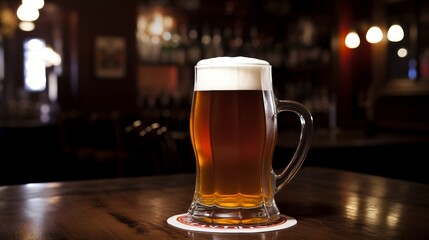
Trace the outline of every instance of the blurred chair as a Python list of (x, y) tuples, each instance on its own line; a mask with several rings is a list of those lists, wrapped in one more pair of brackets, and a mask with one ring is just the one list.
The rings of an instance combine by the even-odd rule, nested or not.
[(128, 155), (123, 146), (123, 138), (121, 122), (121, 117), (119, 113), (115, 111), (108, 113), (92, 113), (89, 118), (90, 128), (91, 145), (93, 150), (93, 158), (96, 166), (95, 173), (98, 173), (99, 177), (122, 177), (124, 174), (123, 163), (128, 156)]
[(91, 145), (91, 138), (89, 134), (90, 130), (89, 120), (88, 122), (86, 115), (79, 111), (61, 112), (57, 118), (57, 121), (59, 132), (62, 157), (59, 171), (62, 173), (62, 178), (69, 180), (90, 178), (92, 172), (90, 164), (94, 151)]
[(126, 175), (130, 176), (167, 174), (183, 172), (176, 144), (171, 135), (170, 131), (164, 126), (157, 122), (155, 122), (149, 125), (145, 125), (141, 120), (137, 120), (125, 128), (125, 136), (124, 140), (125, 148), (130, 155), (131, 156), (125, 164)]
[(57, 119), (57, 122), (59, 126), (61, 147), (63, 153), (66, 157), (70, 157), (76, 154), (82, 157), (90, 155), (92, 151), (90, 137), (88, 134), (90, 131), (90, 126), (84, 114), (80, 112), (76, 111), (67, 112), (61, 113)]
[(125, 158), (127, 158), (127, 153), (124, 151), (122, 138), (123, 136), (120, 116), (117, 112), (105, 113), (94, 112), (89, 114), (85, 114), (80, 112), (63, 113), (58, 119), (61, 139), (61, 146), (65, 162), (63, 169), (67, 174), (68, 178), (75, 179), (117, 177), (123, 176), (123, 163)]

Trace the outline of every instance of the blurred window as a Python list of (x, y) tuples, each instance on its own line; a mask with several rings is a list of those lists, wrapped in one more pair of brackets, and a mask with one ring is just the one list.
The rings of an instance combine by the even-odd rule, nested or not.
[(25, 90), (32, 92), (44, 91), (46, 87), (46, 65), (43, 59), (43, 50), (46, 45), (44, 40), (34, 38), (24, 41), (24, 82)]

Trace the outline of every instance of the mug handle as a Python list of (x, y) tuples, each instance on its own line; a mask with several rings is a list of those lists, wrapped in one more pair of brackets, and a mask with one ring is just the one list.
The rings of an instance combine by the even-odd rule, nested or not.
[(298, 115), (300, 119), (301, 126), (300, 137), (297, 147), (293, 156), (291, 160), (288, 164), (280, 174), (276, 174), (273, 169), (272, 173), (274, 178), (276, 183), (274, 187), (274, 193), (279, 192), (285, 185), (291, 181), (301, 167), (308, 152), (310, 147), (312, 138), (313, 130), (313, 118), (311, 114), (307, 108), (302, 104), (298, 102), (290, 100), (281, 100), (275, 99), (276, 105), (276, 111), (275, 118), (281, 112), (287, 111), (292, 112)]

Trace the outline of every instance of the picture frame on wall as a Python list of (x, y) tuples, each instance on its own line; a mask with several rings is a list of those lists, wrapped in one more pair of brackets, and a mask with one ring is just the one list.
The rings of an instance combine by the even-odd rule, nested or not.
[(124, 37), (114, 36), (99, 36), (95, 38), (95, 76), (99, 78), (121, 78), (125, 77), (126, 73), (126, 41)]

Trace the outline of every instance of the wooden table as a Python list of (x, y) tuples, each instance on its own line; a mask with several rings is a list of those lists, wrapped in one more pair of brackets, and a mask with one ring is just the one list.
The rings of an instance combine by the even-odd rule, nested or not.
[(173, 215), (186, 212), (192, 198), (194, 187), (194, 174), (67, 182), (57, 182), (7, 186), (0, 186), (0, 239), (56, 239), (128, 239), (149, 239), (153, 240), (170, 239), (280, 239), (342, 239), (429, 239), (429, 185), (343, 171), (314, 167), (303, 167), (292, 182), (276, 195), (276, 201), (281, 212), (298, 220), (298, 224), (285, 230), (244, 235), (212, 234), (190, 232), (175, 228), (167, 224), (166, 219)]

